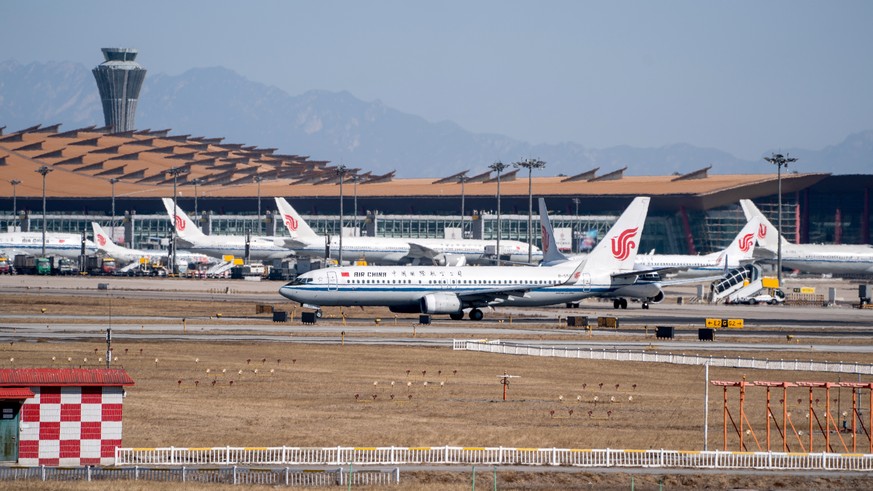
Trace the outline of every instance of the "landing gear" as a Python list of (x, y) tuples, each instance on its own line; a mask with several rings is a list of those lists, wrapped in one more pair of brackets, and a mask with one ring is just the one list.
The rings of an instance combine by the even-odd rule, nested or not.
[(469, 318), (474, 321), (478, 321), (482, 320), (484, 316), (483, 312), (479, 309), (477, 308), (473, 308), (469, 313)]
[(649, 309), (649, 302), (647, 301), (643, 301), (642, 304), (642, 309), (647, 310)]
[(321, 309), (317, 309), (315, 312), (316, 319), (317, 318), (321, 318), (323, 317), (323, 313)]
[(621, 299), (616, 299), (613, 301), (613, 305), (614, 309), (627, 309), (627, 300), (623, 298), (619, 298)]
[(464, 315), (463, 311), (459, 311), (459, 312), (449, 314), (451, 319), (456, 321), (461, 320), (463, 319)]

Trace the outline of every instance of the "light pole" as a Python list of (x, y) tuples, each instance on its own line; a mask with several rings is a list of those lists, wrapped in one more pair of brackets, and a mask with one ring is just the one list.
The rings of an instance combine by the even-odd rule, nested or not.
[(340, 210), (339, 233), (339, 252), (338, 256), (339, 260), (339, 266), (342, 266), (343, 260), (343, 248), (342, 244), (344, 212), (343, 207), (343, 182), (348, 169), (346, 166), (341, 164), (335, 168), (335, 174), (339, 177), (340, 195)]
[(44, 165), (35, 171), (42, 175), (42, 257), (45, 257), (46, 227), (46, 175), (54, 170), (47, 166)]
[(21, 184), (21, 180), (13, 179), (9, 181), (12, 186), (13, 190), (13, 230), (17, 232), (18, 218), (17, 203), (17, 199), (16, 188), (18, 184)]
[(111, 207), (111, 215), (110, 230), (111, 230), (110, 234), (114, 236), (115, 218), (115, 184), (120, 180), (117, 178), (110, 178), (112, 196)]
[(194, 186), (195, 191), (194, 196), (194, 209), (195, 219), (197, 223), (199, 229), (200, 220), (198, 208), (198, 193), (197, 186), (203, 182), (203, 180), (199, 178), (195, 178), (190, 181)]
[(254, 177), (254, 179), (257, 184), (257, 221), (256, 219), (257, 227), (257, 231), (258, 229), (257, 235), (261, 235), (261, 201), (260, 188), (260, 184), (263, 179), (263, 177), (259, 175)]
[(501, 207), (500, 194), (501, 172), (508, 166), (499, 161), (489, 165), (489, 169), (497, 172), (497, 229), (496, 250), (497, 260), (496, 264), (500, 266), (500, 238), (502, 230), (501, 229)]
[(768, 157), (764, 157), (765, 160), (777, 166), (778, 207), (777, 247), (777, 278), (780, 289), (782, 286), (782, 204), (781, 181), (781, 167), (786, 167), (790, 163), (796, 162), (798, 158), (792, 158), (775, 153)]
[(461, 185), (461, 238), (464, 239), (465, 237), (465, 182), (469, 180), (469, 177), (465, 174), (460, 175), (456, 178)]
[(187, 173), (184, 167), (179, 166), (167, 170), (166, 173), (167, 173), (173, 176), (173, 204), (174, 208), (173, 217), (173, 222), (171, 228), (171, 244), (172, 254), (171, 258), (172, 260), (171, 271), (174, 276), (177, 272), (177, 265), (176, 261), (177, 257), (176, 250), (176, 226), (178, 221), (177, 198), (177, 179), (179, 175)]
[(528, 258), (528, 263), (532, 263), (532, 170), (544, 168), (546, 164), (545, 162), (537, 159), (529, 159), (512, 164), (518, 168), (526, 168), (529, 172), (529, 205), (528, 230), (527, 229), (529, 251)]
[[(574, 236), (574, 241), (578, 244), (581, 237), (581, 227), (579, 227), (579, 206), (581, 199), (577, 197), (572, 199), (575, 205), (576, 227), (577, 231), (573, 234)], [(580, 252), (580, 248), (576, 245), (575, 252)]]
[(357, 194), (357, 186), (359, 179), (359, 175), (354, 175), (352, 178), (354, 186), (353, 185), (354, 193), (354, 202), (353, 200), (354, 208), (354, 224), (357, 234), (361, 234), (358, 230), (358, 217)]

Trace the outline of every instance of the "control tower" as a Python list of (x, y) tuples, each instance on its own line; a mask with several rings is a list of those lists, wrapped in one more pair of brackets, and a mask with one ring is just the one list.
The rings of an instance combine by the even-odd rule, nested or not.
[(110, 128), (111, 133), (125, 132), (135, 129), (135, 115), (138, 98), (147, 70), (134, 61), (138, 53), (137, 49), (125, 48), (102, 48), (105, 61), (92, 70), (97, 83), (101, 98), (106, 126)]

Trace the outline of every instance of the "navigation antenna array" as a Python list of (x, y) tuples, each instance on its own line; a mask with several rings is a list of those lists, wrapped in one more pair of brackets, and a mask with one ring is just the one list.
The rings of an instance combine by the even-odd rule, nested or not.
[(520, 376), (510, 375), (505, 372), (497, 377), (500, 378), (500, 382), (503, 386), (503, 401), (507, 401), (507, 387), (509, 384), (511, 378), (521, 378)]

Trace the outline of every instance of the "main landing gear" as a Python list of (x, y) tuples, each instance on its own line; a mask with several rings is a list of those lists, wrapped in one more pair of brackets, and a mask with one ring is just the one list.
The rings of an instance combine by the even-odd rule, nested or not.
[[(483, 319), (484, 315), (482, 311), (478, 308), (474, 308), (470, 310), (469, 315), (470, 320), (479, 321)], [(464, 312), (462, 311), (449, 314), (451, 320), (462, 320), (464, 316)]]
[(627, 299), (621, 298), (617, 299), (614, 299), (613, 304), (614, 309), (627, 309)]

